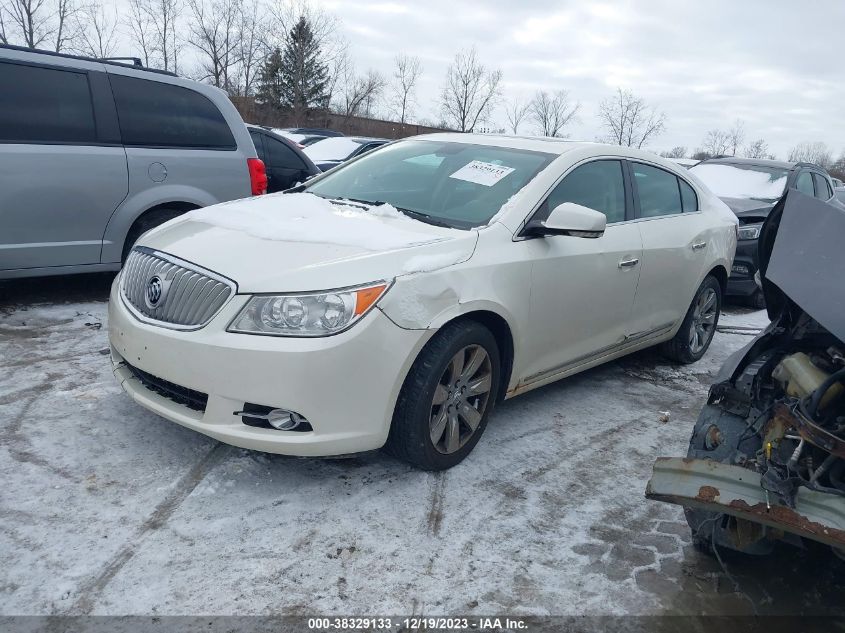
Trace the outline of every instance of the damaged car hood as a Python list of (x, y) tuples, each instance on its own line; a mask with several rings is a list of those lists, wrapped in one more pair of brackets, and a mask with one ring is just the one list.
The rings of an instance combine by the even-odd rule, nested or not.
[(790, 188), (777, 204), (763, 226), (758, 245), (762, 283), (770, 318), (774, 320), (794, 303), (840, 340), (845, 341), (845, 284), (841, 278), (845, 267), (845, 211)]
[(478, 235), (476, 230), (462, 230), (430, 225), (408, 217), (389, 205), (368, 205), (345, 201), (331, 201), (311, 194), (297, 193), (272, 195), (235, 201), (189, 212), (145, 234), (138, 243), (199, 265), (234, 280), (240, 292), (272, 292), (307, 291), (344, 287), (442, 268), (467, 260), (473, 253)]

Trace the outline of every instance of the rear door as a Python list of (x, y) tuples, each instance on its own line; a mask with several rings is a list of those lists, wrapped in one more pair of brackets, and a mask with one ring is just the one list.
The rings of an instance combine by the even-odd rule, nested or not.
[(56, 58), (56, 64), (33, 63), (23, 57), (19, 60), (0, 59), (0, 270), (41, 268), (99, 263), (104, 229), (111, 215), (128, 193), (126, 155), (119, 141), (116, 120), (105, 73), (96, 69), (102, 65), (80, 62), (81, 68), (60, 64), (67, 61)]
[(282, 191), (292, 187), (298, 183), (304, 181), (306, 176), (306, 165), (293, 150), (284, 142), (269, 135), (262, 135), (262, 139), (266, 158), (264, 160), (268, 176), (268, 192)]
[(685, 316), (694, 295), (710, 261), (714, 227), (707, 215), (701, 212), (695, 191), (684, 179), (669, 171), (655, 165), (630, 161), (629, 166), (633, 186), (637, 221), (642, 240), (643, 252), (639, 283), (629, 324), (628, 339), (647, 338), (667, 331)]

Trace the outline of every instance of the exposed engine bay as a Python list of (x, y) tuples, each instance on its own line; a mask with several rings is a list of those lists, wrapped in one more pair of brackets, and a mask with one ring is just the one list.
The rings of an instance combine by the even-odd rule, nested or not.
[[(706, 550), (717, 546), (754, 554), (767, 554), (778, 540), (800, 545), (802, 537), (830, 545), (838, 556), (845, 558), (845, 340), (845, 313), (837, 311), (845, 294), (837, 263), (844, 255), (823, 252), (824, 240), (819, 238), (815, 255), (818, 261), (833, 266), (834, 286), (815, 296), (807, 292), (807, 285), (825, 285), (811, 259), (809, 270), (784, 269), (776, 275), (764, 275), (763, 286), (773, 323), (745, 349), (729, 360), (711, 391), (693, 431), (687, 458), (658, 458), (645, 496), (654, 499), (683, 505), (696, 545)], [(763, 230), (768, 232), (768, 251), (761, 254), (762, 269), (779, 266), (777, 247), (795, 247), (777, 234), (790, 222), (790, 213), (802, 213), (805, 227), (807, 214), (816, 209), (824, 221), (818, 231), (845, 228), (845, 213), (814, 206), (802, 196), (789, 193), (778, 205)], [(803, 284), (800, 276), (813, 273), (813, 280)], [(798, 238), (807, 240), (807, 230)]]

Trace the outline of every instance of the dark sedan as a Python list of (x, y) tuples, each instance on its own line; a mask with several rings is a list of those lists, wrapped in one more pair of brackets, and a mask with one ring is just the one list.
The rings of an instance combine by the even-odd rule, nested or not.
[(691, 168), (690, 172), (699, 178), (734, 211), (739, 220), (738, 240), (735, 259), (727, 287), (727, 296), (749, 301), (757, 308), (765, 307), (765, 299), (754, 279), (758, 266), (757, 243), (762, 225), (777, 201), (788, 188), (796, 189), (808, 195), (827, 202), (835, 202), (833, 187), (829, 176), (824, 169), (814, 164), (728, 157), (706, 160)]
[(324, 139), (313, 144), (304, 149), (304, 153), (323, 171), (330, 169), (344, 162), (389, 142), (389, 139), (364, 137), (334, 137)]
[(268, 193), (283, 191), (292, 187), (319, 173), (319, 168), (290, 140), (266, 128), (251, 125), (247, 126), (258, 156), (265, 164), (268, 180)]

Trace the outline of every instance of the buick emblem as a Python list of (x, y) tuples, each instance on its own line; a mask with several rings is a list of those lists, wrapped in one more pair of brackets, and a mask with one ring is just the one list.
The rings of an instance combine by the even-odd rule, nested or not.
[(147, 282), (144, 295), (146, 304), (149, 309), (154, 310), (163, 302), (169, 284), (162, 280), (160, 276), (154, 274)]

